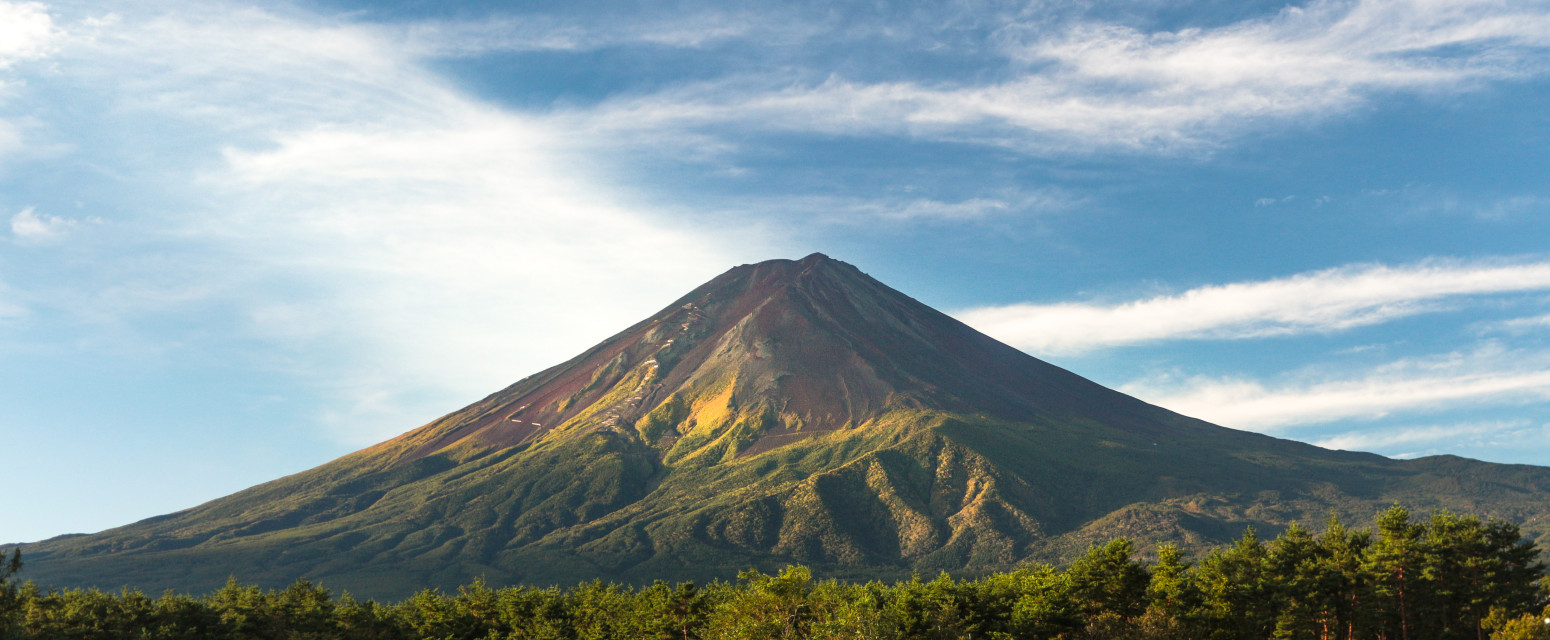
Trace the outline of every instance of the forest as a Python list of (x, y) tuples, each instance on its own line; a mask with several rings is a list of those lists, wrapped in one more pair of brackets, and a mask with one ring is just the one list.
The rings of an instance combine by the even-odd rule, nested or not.
[(1514, 523), (1439, 512), (1418, 519), (1398, 505), (1379, 514), (1372, 529), (1350, 529), (1333, 518), (1317, 533), (1295, 525), (1267, 543), (1250, 530), (1235, 543), (1188, 562), (1174, 546), (1163, 545), (1145, 562), (1132, 542), (1122, 539), (1095, 546), (1063, 568), (1034, 564), (984, 576), (859, 583), (815, 579), (806, 567), (791, 566), (773, 575), (748, 569), (733, 582), (621, 585), (595, 581), (570, 588), (492, 587), (479, 581), (450, 593), (426, 590), (398, 603), (363, 602), (304, 580), (279, 590), (229, 583), (204, 597), (169, 593), (153, 597), (134, 590), (44, 589), (25, 581), (25, 560), (14, 551), (0, 568), (0, 638), (280, 640), (289, 639), (409, 640), (422, 639), (849, 639), (1070, 638), (1156, 640), (1352, 640), (1550, 640), (1550, 585), (1538, 546), (1524, 539)]

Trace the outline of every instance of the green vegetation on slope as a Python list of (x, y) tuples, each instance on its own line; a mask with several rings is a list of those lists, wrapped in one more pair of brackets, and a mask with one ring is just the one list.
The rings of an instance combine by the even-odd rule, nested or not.
[(1038, 563), (975, 579), (853, 583), (814, 579), (806, 566), (788, 567), (774, 575), (747, 569), (736, 583), (654, 583), (637, 589), (595, 581), (572, 588), (491, 588), (482, 580), (459, 588), (453, 596), (429, 589), (391, 605), (340, 596), (306, 580), (269, 592), (231, 582), (207, 597), (145, 596), (138, 591), (42, 590), (30, 584), (19, 589), (1, 576), (8, 597), (0, 602), (0, 638), (114, 638), (230, 640), (329, 638), (370, 640), (467, 639), (849, 639), (1068, 638), (1151, 640), (1360, 640), (1547, 640), (1550, 591), (1536, 545), (1521, 538), (1514, 524), (1436, 512), (1428, 520), (1414, 521), (1406, 510), (1396, 506), (1378, 515), (1376, 532), (1352, 531), (1333, 519), (1319, 535), (1294, 526), (1267, 544), (1251, 531), (1229, 547), (1213, 549), (1199, 563), (1188, 563), (1175, 546), (1163, 545), (1156, 563), (1141, 563), (1127, 539), (1092, 546), (1062, 570)]
[(402, 598), (417, 586), (455, 587), (481, 576), (500, 583), (565, 584), (597, 578), (624, 582), (728, 579), (747, 566), (770, 572), (791, 563), (848, 579), (897, 579), (917, 572), (977, 576), (1033, 561), (1068, 562), (1092, 544), (1123, 536), (1150, 558), (1168, 540), (1196, 559), (1250, 525), (1269, 535), (1332, 514), (1364, 527), (1377, 510), (1394, 502), (1509, 519), (1539, 541), (1550, 535), (1550, 468), (1490, 464), (1448, 457), (1403, 461), (1316, 447), (1218, 427), (1139, 402), (1003, 345), (839, 262), (816, 256), (736, 267), (655, 315), (569, 360), (412, 432), (316, 468), (180, 512), (92, 535), (46, 541), (25, 547), (40, 584), (209, 591), (232, 576), (276, 588), (304, 575), (370, 598)]
[[(305, 575), (372, 597), (403, 598), (409, 585), (457, 586), (482, 576), (501, 582), (564, 584), (599, 577), (630, 582), (726, 579), (750, 565), (769, 572), (792, 562), (851, 579), (895, 579), (916, 572), (979, 575), (1032, 560), (1065, 562), (1095, 543), (1126, 536), (1150, 557), (1159, 542), (1175, 541), (1194, 558), (1251, 525), (1273, 535), (1295, 520), (1316, 521), (1331, 513), (1365, 526), (1377, 508), (1396, 501), (1527, 522), (1531, 537), (1543, 537), (1550, 470), (1449, 459), (1398, 461), (1321, 449), (1238, 432), (1181, 429), (1169, 436), (1140, 436), (1100, 425), (1036, 424), (901, 409), (853, 429), (821, 433), (757, 455), (729, 456), (715, 438), (666, 463), (634, 430), (573, 432), (502, 450), (451, 449), (406, 463), (330, 465), (168, 517), (91, 537), (65, 539), (29, 548), (45, 584), (116, 588), (123, 584), (197, 591), (215, 589), (231, 575), (275, 587)], [(697, 407), (691, 399), (667, 411), (737, 425), (747, 413)]]

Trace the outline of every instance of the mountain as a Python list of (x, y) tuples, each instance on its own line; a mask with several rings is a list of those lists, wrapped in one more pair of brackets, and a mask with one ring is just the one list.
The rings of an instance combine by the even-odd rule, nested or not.
[(1550, 468), (1486, 463), (1448, 456), (1403, 461), (1318, 447), (1220, 427), (1144, 403), (1013, 349), (873, 279), (849, 264), (818, 255), (738, 266), (592, 349), (409, 433), (315, 468), (188, 509), (88, 536), (65, 537), (26, 546), (27, 576), (44, 584), (208, 591), (234, 575), (240, 580), (278, 586), (303, 576), (364, 596), (399, 597), (423, 587), (450, 587), (482, 576), (494, 583), (566, 584), (593, 578), (624, 581), (730, 578), (738, 569), (805, 563), (821, 575), (858, 578), (1003, 569), (1028, 560), (1058, 561), (1110, 537), (1176, 542), (1196, 551), (1237, 538), (1248, 525), (1272, 535), (1294, 520), (1317, 525), (1331, 514), (1359, 525), (1396, 500), (1421, 511), (1438, 508), (1510, 519), (1544, 542), (1550, 527)]

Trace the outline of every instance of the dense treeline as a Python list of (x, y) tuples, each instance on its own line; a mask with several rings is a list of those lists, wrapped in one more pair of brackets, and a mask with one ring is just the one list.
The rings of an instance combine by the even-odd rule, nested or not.
[(748, 570), (734, 583), (652, 585), (635, 589), (595, 581), (569, 589), (466, 585), (453, 595), (428, 590), (391, 606), (339, 596), (306, 581), (269, 592), (233, 582), (205, 598), (170, 594), (152, 598), (135, 591), (51, 590), (16, 584), (17, 558), (0, 565), (0, 638), (105, 638), (233, 640), (338, 638), (357, 640), (524, 638), (541, 639), (1022, 638), (1381, 640), (1550, 640), (1549, 584), (1536, 546), (1522, 539), (1515, 524), (1438, 513), (1421, 522), (1397, 506), (1380, 515), (1375, 530), (1349, 530), (1333, 519), (1318, 535), (1295, 526), (1267, 544), (1250, 532), (1235, 544), (1188, 564), (1176, 547), (1162, 546), (1155, 563), (1143, 564), (1125, 539), (1094, 547), (1062, 571), (1040, 564), (982, 578), (857, 584), (813, 580), (806, 567), (790, 567), (774, 576)]

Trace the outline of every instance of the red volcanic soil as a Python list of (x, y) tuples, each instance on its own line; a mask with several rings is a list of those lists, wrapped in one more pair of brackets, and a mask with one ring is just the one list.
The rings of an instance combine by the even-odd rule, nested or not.
[[(740, 408), (767, 404), (780, 414), (800, 417), (800, 430), (773, 424), (742, 455), (757, 453), (818, 432), (857, 426), (893, 407), (922, 407), (1024, 420), (1079, 414), (1106, 419), (1117, 426), (1153, 424), (1140, 401), (1081, 406), (1081, 400), (1102, 387), (1005, 345), (885, 285), (845, 263), (816, 253), (798, 261), (776, 260), (733, 268), (648, 318), (569, 361), (518, 382), (460, 414), (394, 441), (409, 446), (406, 458), (419, 458), (457, 443), (500, 448), (526, 443), (590, 410), (596, 412), (599, 428), (626, 429), (671, 395), (713, 380), (736, 380), (731, 402)], [(629, 375), (641, 376), (641, 366), (656, 369), (623, 399), (610, 396)], [(592, 406), (607, 397), (611, 404), (600, 409)]]

